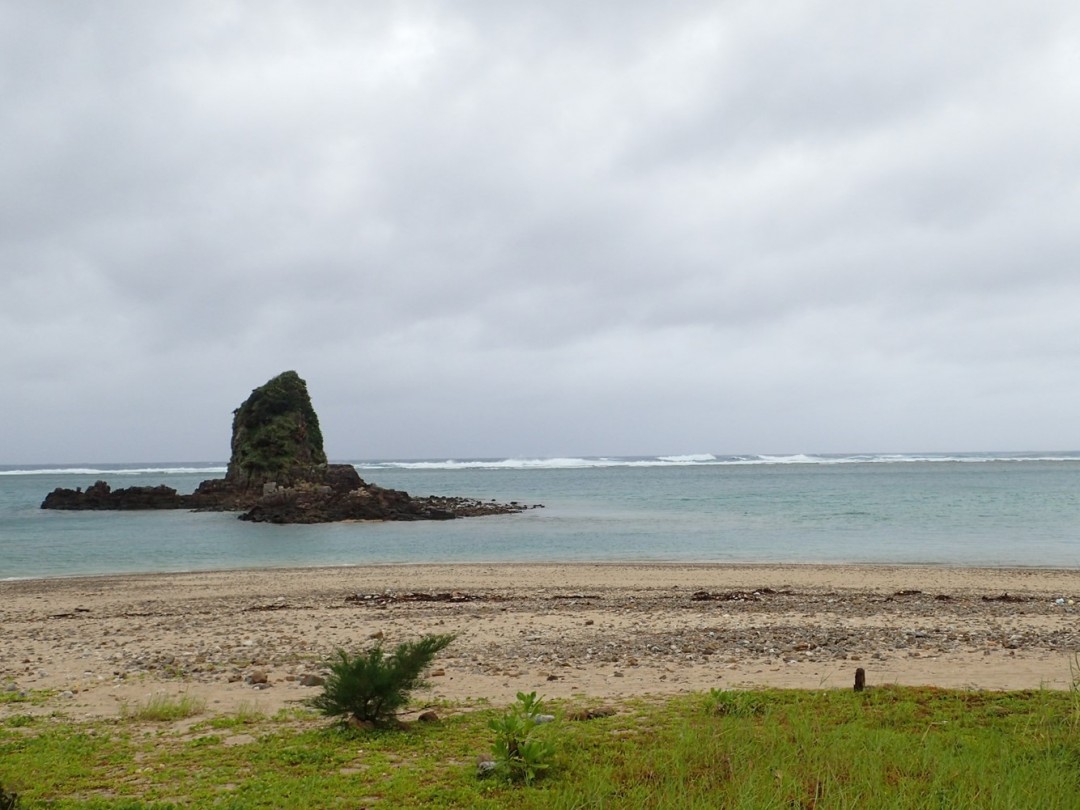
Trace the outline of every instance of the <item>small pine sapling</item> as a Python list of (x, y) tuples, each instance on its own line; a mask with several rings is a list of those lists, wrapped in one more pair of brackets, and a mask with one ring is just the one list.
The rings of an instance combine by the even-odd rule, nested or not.
[(395, 722), (397, 712), (407, 704), (410, 692), (427, 684), (422, 679), (422, 674), (430, 665), (436, 654), (447, 647), (455, 638), (452, 634), (426, 635), (416, 642), (400, 643), (388, 656), (380, 641), (366, 651), (353, 655), (342, 649), (338, 649), (334, 659), (328, 663), (330, 672), (325, 681), (322, 693), (308, 701), (309, 705), (328, 717), (338, 717), (376, 726), (388, 726)]

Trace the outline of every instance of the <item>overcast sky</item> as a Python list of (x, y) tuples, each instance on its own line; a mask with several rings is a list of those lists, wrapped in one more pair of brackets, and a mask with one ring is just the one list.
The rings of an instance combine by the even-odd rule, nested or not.
[(227, 459), (231, 413), (255, 387), (287, 368), (306, 378), (333, 459), (506, 457), (574, 455), (1080, 449), (1080, 6), (1074, 1), (587, 2), (60, 2), (2, 0), (0, 21), (0, 464)]

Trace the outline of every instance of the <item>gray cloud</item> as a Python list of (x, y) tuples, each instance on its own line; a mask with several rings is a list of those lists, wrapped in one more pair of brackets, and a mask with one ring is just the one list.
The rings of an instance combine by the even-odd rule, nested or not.
[(252, 387), (288, 367), (306, 376), (336, 457), (1078, 448), (1077, 329), (1080, 186), (1080, 12), (1064, 2), (1016, 3), (546, 3), (530, 10), (499, 3), (348, 3), (8, 4), (0, 10), (0, 334), (3, 341), (2, 462), (222, 458), (227, 451), (228, 414)]

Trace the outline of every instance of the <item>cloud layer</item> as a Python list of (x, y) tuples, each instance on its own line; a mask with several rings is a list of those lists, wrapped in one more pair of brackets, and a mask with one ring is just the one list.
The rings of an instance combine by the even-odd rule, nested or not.
[(307, 378), (333, 458), (731, 452), (822, 452), (1079, 448), (1080, 288), (1080, 13), (1073, 3), (546, 3), (534, 9), (489, 2), (317, 3), (7, 4), (0, 13), (0, 334), (4, 342), (0, 463), (220, 459), (227, 455), (229, 415), (253, 387), (289, 367)]

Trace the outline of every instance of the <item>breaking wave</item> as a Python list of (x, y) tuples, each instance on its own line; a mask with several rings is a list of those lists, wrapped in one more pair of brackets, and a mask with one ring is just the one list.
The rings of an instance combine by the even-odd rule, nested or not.
[(483, 469), (500, 470), (571, 469), (624, 467), (661, 467), (807, 465), (931, 463), (1044, 462), (1080, 462), (1080, 452), (1062, 452), (1049, 454), (1031, 453), (896, 454), (813, 455), (809, 454), (775, 455), (731, 455), (697, 454), (654, 456), (463, 459), (396, 461), (361, 461), (352, 463), (360, 470), (397, 469), (416, 470), (468, 470)]
[[(649, 456), (526, 457), (508, 458), (348, 461), (359, 470), (522, 470), (612, 468), (622, 467), (631, 468), (869, 464), (960, 463), (1080, 462), (1080, 451), (1046, 453), (860, 454), (719, 455), (708, 453)], [(56, 476), (60, 475), (101, 476), (205, 475), (209, 477), (225, 475), (226, 464), (164, 464), (59, 466), (16, 466), (0, 467), (0, 476)]]
[(113, 476), (192, 474), (205, 474), (209, 475), (224, 474), (226, 470), (226, 465), (214, 466), (125, 466), (119, 465), (114, 467), (110, 466), (90, 467), (62, 467), (52, 466), (48, 467), (0, 468), (0, 476), (59, 475), (90, 475)]

